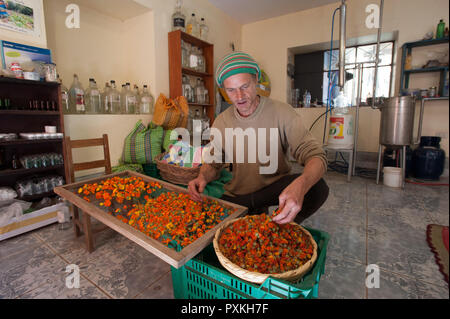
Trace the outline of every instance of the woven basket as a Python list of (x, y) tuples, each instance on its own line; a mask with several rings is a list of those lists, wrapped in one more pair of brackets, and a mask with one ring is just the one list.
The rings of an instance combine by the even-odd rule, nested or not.
[(175, 184), (188, 185), (189, 182), (197, 177), (200, 171), (200, 166), (191, 168), (187, 167), (182, 167), (175, 165), (166, 163), (162, 161), (162, 158), (168, 153), (162, 153), (155, 157), (155, 161), (160, 174), (163, 179), (170, 182)]
[(219, 247), (219, 239), (222, 232), (227, 226), (242, 218), (247, 218), (248, 216), (228, 221), (219, 228), (216, 233), (213, 241), (214, 249), (219, 260), (223, 267), (236, 276), (244, 280), (255, 283), (261, 284), (270, 276), (272, 277), (290, 281), (297, 281), (312, 268), (317, 258), (317, 244), (310, 233), (306, 229), (295, 223), (290, 223), (300, 228), (309, 238), (313, 246), (313, 255), (311, 259), (299, 268), (282, 273), (274, 274), (265, 274), (257, 272), (251, 272), (236, 265), (223, 255)]

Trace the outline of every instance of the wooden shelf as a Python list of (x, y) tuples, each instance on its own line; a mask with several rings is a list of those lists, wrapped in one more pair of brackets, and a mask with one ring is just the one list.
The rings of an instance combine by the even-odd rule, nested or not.
[(420, 73), (435, 72), (439, 72), (448, 70), (448, 66), (442, 66), (440, 67), (432, 67), (426, 68), (412, 69), (404, 70), (405, 73)]
[(5, 145), (14, 145), (33, 144), (38, 144), (63, 142), (63, 139), (36, 139), (32, 140), (24, 139), (17, 139), (15, 140), (10, 140), (0, 141), (0, 146)]
[(45, 197), (49, 197), (57, 195), (52, 191), (50, 192), (33, 195), (29, 195), (18, 198), (17, 199), (25, 201), (32, 201), (44, 198)]
[(187, 68), (182, 68), (182, 73), (185, 74), (194, 76), (203, 77), (212, 77), (213, 75), (209, 73), (201, 72), (197, 71)]
[(195, 106), (206, 107), (210, 107), (214, 105), (209, 104), (192, 103), (189, 103), (188, 102), (189, 106)]
[(59, 111), (48, 111), (30, 110), (0, 110), (0, 115), (32, 115), (30, 116), (39, 115), (49, 115), (58, 116), (60, 115)]
[(0, 76), (0, 84), (3, 83), (14, 84), (31, 85), (36, 86), (55, 87), (59, 86), (60, 84), (56, 82), (51, 82), (37, 81), (21, 79), (11, 78)]
[[(183, 95), (182, 86), (182, 75), (188, 75), (200, 77), (203, 79), (205, 86), (209, 93), (209, 103), (204, 104), (192, 103), (188, 104), (192, 106), (200, 106), (207, 107), (207, 114), (210, 119), (210, 126), (213, 122), (215, 117), (215, 95), (214, 62), (214, 46), (211, 44), (179, 30), (168, 33), (169, 57), (169, 70), (170, 92), (170, 98), (175, 98)], [(181, 54), (181, 42), (182, 40), (202, 49), (206, 65), (206, 72), (200, 72), (182, 67)]]
[(17, 169), (12, 169), (0, 170), (0, 177), (6, 176), (21, 175), (27, 175), (32, 174), (45, 172), (59, 169), (64, 168), (64, 165), (59, 165), (55, 166), (47, 167), (28, 169), (23, 168)]

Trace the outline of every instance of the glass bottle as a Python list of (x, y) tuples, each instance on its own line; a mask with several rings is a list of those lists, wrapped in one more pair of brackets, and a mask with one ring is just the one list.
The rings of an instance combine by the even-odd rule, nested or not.
[(184, 68), (188, 68), (189, 66), (189, 57), (188, 44), (182, 40), (181, 41), (181, 51), (182, 57), (181, 55), (182, 61), (182, 67)]
[(186, 99), (189, 103), (193, 103), (192, 92), (192, 88), (190, 84), (189, 78), (185, 75), (183, 75), (182, 78), (182, 94)]
[(191, 17), (188, 21), (186, 28), (186, 32), (191, 35), (197, 37), (198, 37), (199, 33), (198, 28), (199, 30), (199, 26), (194, 12), (193, 14), (192, 12)]
[(131, 91), (130, 84), (131, 83), (127, 83), (126, 87), (125, 96), (125, 101), (124, 106), (125, 104), (125, 109), (123, 110), (125, 114), (135, 114), (136, 110), (136, 107), (137, 99), (135, 94), (132, 89)]
[[(193, 123), (193, 134), (196, 135), (201, 135), (202, 133), (202, 125), (194, 125)], [(202, 121), (202, 117), (198, 108), (197, 110), (196, 108), (195, 113), (193, 120)]]
[(197, 84), (195, 87), (195, 103), (204, 104), (205, 104), (205, 86), (203, 85), (203, 81), (199, 78), (197, 78)]
[(198, 60), (197, 49), (195, 46), (191, 46), (191, 48), (189, 52), (189, 67), (192, 69), (197, 70), (198, 66)]
[(109, 91), (109, 99), (110, 107), (109, 105), (110, 113), (115, 114), (120, 114), (121, 112), (121, 97), (119, 92), (116, 88), (116, 84), (114, 80), (111, 80), (111, 88)]
[(205, 104), (209, 104), (210, 101), (209, 97), (209, 93), (204, 84), (203, 79), (202, 81), (203, 96), (203, 100)]
[(209, 134), (210, 120), (210, 119), (207, 114), (207, 108), (205, 107), (203, 108), (202, 123), (202, 134)]
[(72, 110), (70, 109), (69, 98), (69, 90), (63, 85), (62, 80), (63, 79), (59, 78), (59, 82), (61, 87), (61, 106), (64, 114), (68, 114), (72, 113)]
[(176, 3), (174, 12), (172, 16), (172, 31), (179, 30), (183, 30), (181, 31), (185, 32), (185, 16), (182, 12), (182, 0), (177, 0)]
[(81, 113), (81, 114), (85, 112), (85, 100), (84, 102), (85, 95), (84, 97), (85, 92), (83, 88), (81, 83), (79, 82), (77, 74), (74, 74), (74, 79), (71, 87), (69, 93), (69, 100), (70, 106), (75, 112), (76, 113)]
[(153, 96), (149, 93), (147, 85), (144, 85), (142, 94), (140, 97), (140, 113), (143, 114), (153, 114), (154, 110), (153, 111), (154, 105), (154, 100)]
[(189, 108), (188, 117), (187, 125), (187, 129), (190, 135), (191, 137), (193, 133), (193, 122), (194, 116), (193, 112), (191, 108)]
[(208, 26), (207, 26), (204, 18), (201, 18), (200, 26), (199, 27), (200, 33), (200, 37), (202, 40), (207, 41), (207, 38), (209, 30)]
[(97, 114), (101, 113), (101, 96), (98, 88), (96, 83), (94, 79), (90, 79), (90, 84), (89, 88), (86, 92), (86, 113)]
[(136, 85), (134, 85), (134, 94), (136, 98), (135, 110), (135, 114), (140, 114), (140, 99), (141, 95), (139, 89), (140, 88)]
[(107, 82), (106, 81), (104, 90), (101, 95), (102, 105), (102, 111), (101, 113), (107, 114), (111, 113), (110, 107), (109, 96), (109, 92), (111, 88), (109, 83)]
[(199, 48), (196, 53), (197, 57), (197, 71), (201, 72), (205, 72), (206, 71), (205, 58), (204, 58), (202, 49)]

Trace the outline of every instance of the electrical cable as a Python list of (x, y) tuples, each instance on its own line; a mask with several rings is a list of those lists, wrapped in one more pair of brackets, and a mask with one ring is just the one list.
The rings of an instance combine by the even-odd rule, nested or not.
[[(330, 88), (331, 79), (330, 75), (331, 71), (331, 68), (333, 44), (334, 24), (335, 13), (339, 10), (340, 10), (340, 6), (334, 10), (332, 18), (331, 41), (330, 39), (330, 54), (328, 70), (328, 78), (329, 82), (328, 84), (328, 88)], [(323, 144), (325, 144), (325, 139), (326, 131), (328, 116), (327, 116), (330, 106), (330, 90), (328, 90), (326, 110), (325, 116), (325, 120), (323, 138)]]

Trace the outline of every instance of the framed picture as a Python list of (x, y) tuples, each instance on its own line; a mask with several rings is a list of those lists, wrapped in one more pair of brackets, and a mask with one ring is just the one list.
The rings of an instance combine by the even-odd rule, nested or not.
[(43, 4), (43, 0), (0, 0), (0, 35), (5, 34), (6, 37), (38, 43), (45, 42), (45, 34), (44, 21)]

